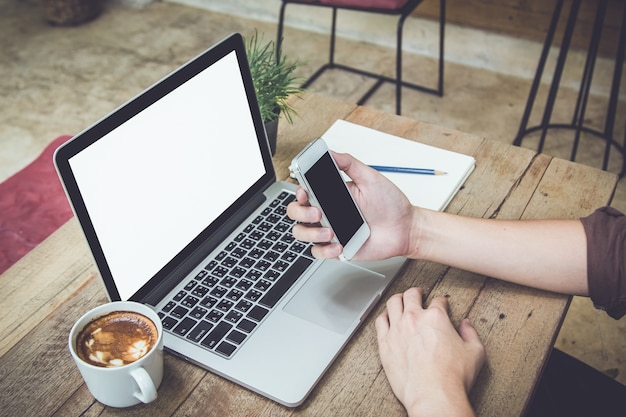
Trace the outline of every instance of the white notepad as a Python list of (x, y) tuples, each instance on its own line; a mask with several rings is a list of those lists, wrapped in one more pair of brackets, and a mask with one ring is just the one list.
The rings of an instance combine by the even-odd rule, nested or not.
[(380, 165), (436, 169), (448, 173), (444, 175), (428, 175), (397, 173), (382, 173), (398, 186), (408, 197), (412, 204), (422, 207), (435, 210), (443, 210), (460, 188), (475, 167), (475, 159), (471, 156), (427, 145), (382, 132), (343, 120), (337, 120), (322, 136), (331, 150), (343, 153), (349, 153), (361, 161), (369, 165)]

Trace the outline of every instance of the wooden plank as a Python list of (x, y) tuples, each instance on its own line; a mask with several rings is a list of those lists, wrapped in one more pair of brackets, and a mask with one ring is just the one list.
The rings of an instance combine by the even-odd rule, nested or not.
[(4, 354), (18, 341), (83, 285), (89, 278), (96, 277), (98, 273), (76, 219), (72, 218), (55, 233), (53, 234), (0, 276), (0, 348), (0, 355)]
[(487, 359), (484, 367), (470, 396), (471, 401), (475, 406), (477, 415), (492, 416), (499, 416), (503, 407), (508, 410), (507, 415), (522, 415), (533, 387), (539, 376), (539, 372), (552, 345), (552, 336), (558, 330), (559, 318), (566, 311), (567, 297), (522, 287), (496, 280), (488, 280), (473, 306), (469, 316), (479, 334), (487, 352)]
[(609, 204), (615, 190), (618, 178), (615, 174), (603, 171), (596, 168), (578, 164), (569, 161), (553, 158), (544, 177), (529, 203), (528, 207), (524, 214), (523, 218), (578, 218), (587, 215), (600, 206)]
[[(62, 405), (63, 401), (78, 389), (83, 382), (81, 377), (70, 356), (67, 344), (69, 331), (76, 320), (87, 310), (107, 300), (96, 279), (90, 279), (86, 285), (78, 289), (77, 296), (60, 305), (21, 340), (19, 344), (0, 357), (0, 391), (8, 401), (4, 401), (4, 413), (15, 416), (20, 415), (27, 409), (33, 415), (48, 415)], [(33, 401), (32, 390), (36, 390), (39, 401)]]

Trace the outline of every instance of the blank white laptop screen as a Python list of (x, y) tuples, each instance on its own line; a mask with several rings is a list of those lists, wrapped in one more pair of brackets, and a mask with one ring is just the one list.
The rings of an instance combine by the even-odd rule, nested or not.
[[(70, 164), (122, 300), (128, 299), (265, 173), (264, 167), (235, 52), (231, 53), (70, 159)], [(132, 237), (120, 242), (119, 236)]]

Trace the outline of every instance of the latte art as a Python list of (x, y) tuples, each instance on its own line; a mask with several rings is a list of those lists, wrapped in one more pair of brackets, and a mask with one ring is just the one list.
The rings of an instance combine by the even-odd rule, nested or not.
[(157, 342), (158, 335), (156, 326), (150, 319), (139, 313), (128, 311), (115, 311), (99, 317), (88, 323), (78, 335), (76, 343), (76, 349), (80, 358), (86, 362), (96, 366), (107, 367), (123, 366), (136, 361), (149, 352)]

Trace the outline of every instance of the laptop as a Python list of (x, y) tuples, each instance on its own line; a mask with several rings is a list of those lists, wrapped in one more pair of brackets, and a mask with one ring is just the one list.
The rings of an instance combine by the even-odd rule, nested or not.
[(165, 348), (174, 354), (286, 406), (293, 407), (302, 403), (379, 299), (406, 260), (402, 258), (363, 264), (312, 258), (308, 244), (295, 240), (291, 233), (292, 221), (285, 215), (286, 205), (294, 199), (295, 184), (277, 181), (266, 134), (257, 103), (241, 34), (232, 34), (62, 145), (55, 153), (55, 165), (76, 216), (84, 232), (110, 300), (132, 300), (152, 306), (163, 320)]

